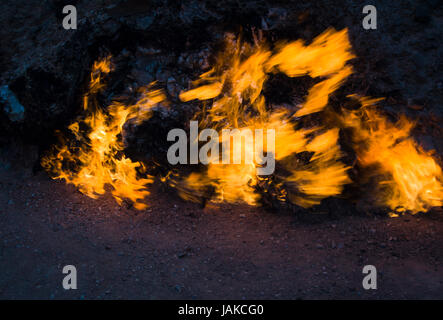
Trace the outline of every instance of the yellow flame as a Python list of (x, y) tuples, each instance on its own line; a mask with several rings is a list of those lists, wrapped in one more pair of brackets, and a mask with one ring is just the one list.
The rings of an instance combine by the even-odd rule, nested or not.
[(329, 95), (337, 89), (349, 75), (353, 72), (352, 67), (345, 64), (350, 60), (355, 57), (351, 52), (351, 46), (348, 39), (347, 29), (337, 32), (333, 29), (329, 29), (317, 37), (310, 45), (306, 46), (303, 41), (299, 40), (292, 43), (280, 45), (280, 51), (272, 57), (267, 64), (268, 69), (276, 68), (291, 77), (296, 77), (306, 75), (313, 77), (329, 77), (315, 85), (310, 90), (306, 101), (302, 108), (296, 113), (298, 117), (320, 111), (327, 105)]
[[(83, 193), (93, 198), (105, 193), (105, 186), (110, 184), (114, 198), (120, 205), (125, 198), (132, 201), (137, 209), (144, 209), (147, 205), (141, 201), (150, 193), (145, 186), (153, 182), (152, 177), (139, 178), (137, 172), (144, 168), (142, 164), (134, 162), (123, 154), (124, 147), (121, 136), (124, 124), (131, 120), (138, 123), (149, 118), (151, 114), (150, 110), (154, 106), (164, 100), (164, 95), (158, 90), (151, 90), (145, 88), (136, 104), (127, 106), (117, 102), (110, 105), (107, 113), (98, 108), (91, 110), (93, 105), (97, 104), (94, 94), (104, 87), (102, 76), (111, 71), (110, 56), (103, 60), (95, 62), (91, 73), (90, 90), (84, 97), (84, 108), (90, 112), (84, 119), (73, 123), (68, 127), (75, 136), (77, 146), (65, 144), (54, 146), (53, 151), (41, 159), (41, 164), (46, 170), (52, 173), (54, 179), (63, 179), (77, 187)], [(86, 135), (80, 131), (81, 127), (91, 131)]]
[[(204, 127), (251, 129), (275, 129), (275, 145), (274, 150), (268, 146), (261, 150), (251, 150), (254, 146), (243, 146), (239, 140), (229, 151), (239, 152), (243, 148), (249, 148), (249, 152), (266, 152), (274, 154), (277, 161), (304, 151), (312, 152), (313, 156), (308, 165), (299, 165), (293, 156), (291, 161), (285, 161), (287, 170), (292, 174), (284, 180), (289, 187), (288, 199), (305, 207), (320, 203), (323, 198), (341, 193), (343, 185), (350, 182), (346, 172), (348, 168), (339, 160), (341, 154), (338, 144), (338, 130), (334, 129), (321, 134), (322, 128), (316, 128), (296, 130), (287, 112), (279, 110), (267, 111), (262, 90), (270, 72), (281, 71), (292, 77), (307, 75), (326, 78), (310, 90), (306, 101), (295, 115), (297, 117), (321, 111), (327, 104), (329, 94), (336, 90), (346, 77), (352, 73), (352, 68), (345, 63), (353, 57), (346, 30), (338, 32), (330, 29), (315, 39), (309, 46), (300, 41), (279, 45), (276, 54), (262, 45), (252, 46), (228, 36), (226, 51), (219, 57), (217, 65), (193, 83), (199, 87), (180, 93), (180, 98), (184, 101), (195, 99), (204, 100), (213, 99), (211, 106), (196, 117), (203, 117)], [(255, 187), (261, 179), (256, 173), (257, 165), (254, 161), (243, 161), (242, 164), (210, 164), (205, 172), (191, 174), (179, 188), (183, 198), (194, 200), (193, 191), (201, 192), (210, 184), (215, 190), (214, 201), (241, 201), (251, 204), (256, 204), (259, 198), (255, 192)], [(316, 137), (311, 141), (308, 135), (315, 133)]]
[(346, 173), (349, 168), (340, 162), (341, 152), (337, 143), (338, 137), (338, 129), (331, 129), (323, 133), (318, 135), (306, 145), (304, 150), (313, 153), (309, 163), (304, 167), (292, 171), (292, 175), (287, 178), (288, 184), (295, 184), (304, 195), (300, 196), (295, 193), (289, 194), (292, 201), (303, 207), (309, 207), (318, 203), (326, 197), (339, 195), (342, 191), (343, 185), (352, 182)]
[[(324, 110), (332, 93), (339, 88), (353, 71), (348, 62), (354, 58), (346, 29), (339, 31), (328, 29), (307, 45), (301, 40), (280, 44), (271, 50), (264, 43), (248, 44), (228, 35), (226, 39), (226, 50), (220, 54), (214, 67), (193, 82), (193, 88), (179, 93), (182, 101), (199, 100), (206, 101), (196, 117), (200, 122), (200, 129), (211, 128), (218, 132), (220, 147), (228, 142), (230, 146), (217, 155), (211, 155), (212, 162), (201, 172), (195, 172), (183, 177), (175, 171), (160, 179), (178, 190), (180, 197), (197, 202), (204, 198), (217, 202), (243, 202), (256, 206), (260, 199), (256, 190), (271, 181), (280, 201), (289, 201), (306, 208), (320, 203), (324, 198), (341, 194), (345, 184), (351, 182), (347, 172), (349, 167), (341, 162), (342, 154), (339, 144), (339, 129), (323, 126), (297, 128), (301, 117)], [(76, 139), (55, 146), (49, 154), (41, 159), (42, 166), (56, 178), (64, 179), (92, 198), (105, 193), (107, 184), (111, 187), (113, 196), (120, 205), (125, 198), (131, 201), (138, 210), (146, 207), (145, 198), (149, 193), (146, 186), (154, 181), (152, 176), (141, 178), (139, 173), (145, 169), (141, 163), (135, 162), (125, 156), (123, 143), (124, 125), (129, 122), (138, 124), (151, 117), (151, 108), (165, 100), (164, 93), (149, 86), (142, 89), (139, 100), (132, 106), (114, 102), (104, 111), (98, 104), (96, 96), (105, 86), (102, 78), (112, 70), (111, 56), (93, 63), (88, 91), (83, 98), (84, 118), (67, 127)], [(416, 213), (443, 204), (443, 172), (430, 152), (424, 151), (410, 135), (414, 124), (404, 116), (394, 124), (372, 107), (380, 100), (350, 95), (360, 100), (362, 107), (355, 111), (346, 111), (339, 117), (344, 127), (353, 129), (353, 143), (359, 165), (366, 170), (384, 178), (379, 184), (379, 197), (382, 203), (391, 209), (390, 216), (395, 217), (406, 211)], [(277, 106), (267, 108), (262, 88), (272, 72), (282, 72), (291, 77), (308, 76), (322, 80), (309, 89), (306, 99), (293, 114)], [(259, 176), (257, 172), (261, 165), (256, 162), (256, 154), (273, 154), (282, 171), (272, 176)], [(270, 130), (275, 130), (275, 145), (266, 143)], [(240, 163), (232, 164), (233, 154), (242, 154)], [(223, 135), (224, 129), (239, 129), (228, 136)], [(244, 135), (245, 129), (252, 133), (252, 142)], [(257, 144), (255, 139), (264, 139), (264, 144)], [(264, 130), (261, 136), (256, 134), (256, 129)], [(224, 158), (231, 159), (230, 164), (223, 163)]]
[[(374, 108), (374, 104), (381, 99), (359, 98), (362, 106), (360, 110), (346, 113), (343, 118), (345, 125), (354, 128), (354, 147), (357, 154), (358, 160), (362, 167), (377, 166), (377, 173), (387, 178), (379, 183), (383, 191), (379, 196), (383, 203), (398, 213), (407, 210), (413, 213), (428, 211), (430, 207), (443, 205), (443, 179), (442, 170), (433, 157), (431, 152), (424, 151), (411, 136), (414, 123), (403, 116), (394, 124)], [(353, 99), (358, 97), (353, 94)]]

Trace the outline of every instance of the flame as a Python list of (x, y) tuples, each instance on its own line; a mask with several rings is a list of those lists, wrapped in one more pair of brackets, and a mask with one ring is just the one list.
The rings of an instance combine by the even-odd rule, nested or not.
[(348, 167), (339, 161), (341, 156), (341, 152), (337, 142), (339, 129), (334, 128), (316, 136), (313, 140), (304, 146), (304, 150), (313, 153), (309, 164), (304, 168), (293, 170), (292, 175), (287, 178), (288, 183), (296, 185), (303, 194), (302, 196), (295, 194), (290, 194), (292, 202), (296, 203), (303, 207), (308, 207), (320, 203), (322, 199), (331, 196), (335, 196), (341, 194), (344, 184), (350, 183), (351, 181), (347, 174)]
[[(177, 189), (180, 196), (190, 201), (239, 202), (256, 205), (261, 201), (263, 193), (271, 193), (280, 201), (287, 201), (306, 208), (318, 204), (325, 198), (340, 195), (345, 185), (352, 182), (348, 175), (349, 167), (342, 162), (343, 155), (339, 144), (340, 128), (321, 125), (305, 128), (299, 120), (308, 115), (321, 112), (327, 107), (329, 97), (354, 72), (348, 62), (354, 58), (346, 29), (339, 31), (328, 29), (308, 44), (300, 40), (288, 43), (280, 43), (271, 50), (263, 41), (256, 41), (253, 46), (229, 34), (226, 38), (226, 49), (219, 55), (214, 66), (193, 82), (190, 90), (181, 92), (179, 96), (182, 101), (201, 100), (202, 109), (194, 117), (200, 122), (199, 129), (216, 129), (221, 153), (211, 154), (209, 164), (201, 171), (182, 176), (178, 170), (171, 171), (160, 180)], [(124, 127), (128, 122), (138, 124), (150, 118), (152, 108), (166, 100), (164, 94), (150, 85), (141, 89), (138, 101), (133, 106), (114, 102), (104, 110), (98, 105), (97, 95), (105, 86), (103, 78), (113, 69), (110, 56), (93, 63), (88, 90), (83, 99), (84, 117), (67, 127), (75, 138), (56, 145), (41, 161), (42, 166), (56, 179), (63, 179), (74, 185), (83, 193), (93, 198), (106, 193), (106, 186), (110, 186), (114, 197), (120, 205), (124, 199), (131, 201), (137, 209), (146, 208), (145, 197), (150, 194), (146, 186), (153, 183), (153, 177), (145, 174), (144, 165), (124, 156)], [(361, 109), (343, 112), (338, 116), (344, 128), (351, 128), (353, 144), (359, 166), (379, 179), (377, 193), (381, 205), (390, 207), (392, 218), (405, 211), (416, 213), (443, 204), (443, 172), (430, 152), (423, 150), (410, 135), (415, 124), (403, 116), (394, 124), (373, 107), (380, 99), (350, 95), (361, 102)], [(267, 105), (262, 91), (270, 73), (282, 72), (290, 77), (310, 76), (319, 80), (308, 92), (304, 103), (293, 106), (294, 112), (282, 107)], [(271, 175), (259, 175), (264, 164), (256, 161), (271, 154), (279, 169)], [(223, 135), (227, 129), (232, 130), (229, 135)]]
[(306, 46), (302, 40), (299, 40), (285, 45), (281, 44), (279, 52), (270, 59), (267, 65), (268, 69), (276, 68), (291, 77), (296, 77), (306, 75), (313, 77), (327, 77), (326, 79), (313, 86), (310, 90), (306, 101), (302, 108), (295, 114), (298, 117), (320, 111), (327, 105), (329, 95), (336, 90), (353, 71), (351, 66), (345, 64), (355, 57), (351, 52), (351, 46), (348, 39), (347, 28), (337, 32), (332, 29), (328, 29), (322, 34), (315, 38), (311, 45)]
[[(213, 99), (210, 108), (206, 108), (196, 116), (202, 118), (205, 127), (217, 128), (221, 131), (226, 128), (275, 130), (275, 145), (256, 150), (251, 146), (243, 145), (239, 138), (231, 147), (230, 152), (250, 152), (254, 155), (258, 152), (272, 153), (277, 161), (290, 157), (293, 161), (284, 161), (285, 167), (291, 174), (283, 180), (290, 189), (279, 194), (279, 199), (287, 199), (305, 207), (320, 203), (323, 198), (340, 194), (344, 184), (351, 182), (346, 172), (348, 168), (340, 161), (341, 152), (337, 143), (339, 130), (333, 129), (320, 134), (325, 128), (315, 128), (296, 130), (291, 116), (286, 111), (280, 110), (268, 111), (262, 90), (270, 72), (283, 72), (292, 77), (307, 75), (326, 78), (311, 89), (303, 106), (295, 114), (295, 118), (323, 110), (327, 103), (329, 95), (339, 87), (348, 75), (352, 73), (352, 68), (345, 63), (353, 58), (346, 30), (338, 32), (330, 29), (315, 39), (309, 46), (300, 41), (280, 45), (276, 52), (271, 51), (262, 43), (253, 46), (228, 36), (226, 50), (219, 58), (216, 66), (202, 75), (193, 85), (197, 87), (179, 94), (182, 101), (188, 101), (193, 99), (204, 100)], [(204, 173), (192, 173), (179, 188), (181, 196), (190, 200), (196, 199), (193, 193), (204, 193), (209, 184), (214, 191), (213, 201), (245, 202), (249, 204), (257, 204), (259, 198), (255, 190), (260, 181), (268, 179), (257, 175), (257, 165), (252, 159), (235, 165), (217, 164), (211, 163)], [(305, 151), (314, 153), (308, 165), (300, 165), (293, 156)], [(312, 139), (309, 135), (318, 135)]]
[[(401, 213), (407, 210), (412, 213), (425, 212), (431, 207), (443, 205), (443, 177), (442, 170), (433, 157), (431, 152), (424, 151), (411, 136), (411, 131), (415, 124), (403, 116), (395, 123), (390, 122), (387, 118), (374, 108), (374, 104), (382, 99), (372, 99), (365, 97), (359, 98), (352, 94), (351, 97), (359, 99), (362, 105), (361, 109), (347, 113), (342, 117), (345, 125), (354, 129), (354, 148), (357, 154), (360, 165), (365, 168), (376, 165), (377, 169), (376, 174), (381, 174), (385, 179), (379, 182), (380, 189), (379, 200), (397, 213)], [(393, 212), (390, 216), (397, 216)]]
[[(138, 171), (143, 170), (142, 164), (134, 162), (123, 154), (124, 147), (121, 136), (124, 124), (131, 120), (138, 124), (151, 116), (151, 108), (164, 100), (164, 95), (158, 90), (143, 89), (139, 100), (133, 105), (127, 106), (115, 101), (107, 108), (108, 112), (102, 111), (97, 105), (96, 94), (105, 87), (101, 78), (112, 70), (110, 57), (95, 62), (92, 69), (89, 90), (84, 96), (84, 109), (89, 112), (84, 118), (77, 122), (72, 123), (68, 128), (74, 135), (76, 139), (69, 144), (56, 145), (50, 153), (41, 160), (42, 167), (51, 173), (54, 179), (63, 179), (68, 183), (75, 185), (83, 193), (92, 198), (105, 193), (105, 186), (110, 184), (114, 198), (120, 205), (124, 199), (132, 200), (135, 208), (140, 209), (146, 208), (146, 204), (141, 201), (150, 193), (145, 186), (153, 182), (152, 177), (138, 178)], [(91, 131), (85, 135), (85, 128)]]

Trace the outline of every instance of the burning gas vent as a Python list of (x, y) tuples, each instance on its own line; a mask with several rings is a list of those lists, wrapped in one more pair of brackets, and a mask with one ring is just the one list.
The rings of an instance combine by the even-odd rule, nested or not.
[[(424, 151), (410, 135), (414, 124), (404, 116), (394, 124), (375, 105), (382, 99), (360, 96), (350, 91), (345, 99), (357, 101), (359, 109), (333, 108), (328, 104), (329, 96), (339, 88), (354, 71), (349, 61), (355, 57), (348, 39), (347, 30), (337, 31), (329, 29), (307, 44), (300, 40), (292, 42), (267, 43), (258, 37), (252, 45), (231, 35), (226, 35), (224, 51), (218, 55), (215, 65), (192, 83), (192, 88), (179, 94), (183, 102), (194, 100), (200, 102), (200, 110), (193, 116), (198, 130), (213, 129), (205, 138), (191, 133), (190, 139), (209, 159), (203, 168), (199, 166), (192, 173), (182, 170), (180, 163), (163, 175), (156, 177), (150, 175), (151, 168), (140, 162), (134, 162), (124, 154), (125, 123), (140, 124), (151, 116), (153, 107), (170, 105), (164, 93), (153, 82), (138, 90), (138, 102), (128, 105), (116, 101), (105, 108), (99, 105), (96, 95), (105, 87), (104, 77), (113, 70), (112, 57), (107, 57), (94, 63), (91, 73), (89, 89), (83, 96), (83, 117), (69, 126), (70, 134), (63, 137), (41, 160), (42, 166), (56, 179), (62, 179), (74, 185), (84, 194), (93, 198), (105, 193), (107, 184), (111, 187), (113, 196), (120, 205), (125, 200), (131, 201), (138, 210), (149, 206), (149, 186), (156, 181), (176, 189), (181, 197), (189, 201), (238, 202), (259, 205), (264, 197), (272, 197), (282, 203), (289, 203), (306, 208), (317, 205), (325, 198), (341, 196), (346, 185), (357, 184), (359, 179), (351, 179), (350, 171), (358, 167), (357, 171), (375, 183), (376, 205), (389, 208), (392, 216), (404, 212), (418, 213), (443, 204), (443, 177), (441, 168), (430, 152)], [(315, 80), (303, 103), (288, 106), (269, 105), (264, 96), (264, 86), (270, 74), (282, 73), (291, 78), (308, 76)], [(344, 131), (355, 156), (353, 164), (344, 160), (346, 153), (340, 142)], [(256, 160), (262, 157), (273, 158), (275, 169), (269, 174), (260, 174), (265, 165)], [(313, 114), (320, 115), (321, 123), (302, 121)], [(216, 147), (203, 149), (209, 139), (216, 141)], [(266, 143), (259, 145), (253, 142), (259, 138)], [(236, 162), (232, 154), (241, 155)], [(223, 135), (223, 131), (229, 129), (230, 135)]]

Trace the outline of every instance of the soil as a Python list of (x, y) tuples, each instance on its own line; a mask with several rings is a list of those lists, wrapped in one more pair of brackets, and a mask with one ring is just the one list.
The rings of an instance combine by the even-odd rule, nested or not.
[[(96, 199), (89, 198), (63, 182), (51, 180), (42, 172), (35, 174), (23, 167), (3, 165), (0, 174), (0, 299), (443, 299), (443, 213), (439, 208), (427, 213), (391, 218), (370, 213), (349, 215), (276, 213), (260, 208), (241, 205), (201, 206), (183, 201), (158, 189), (149, 196), (150, 208), (143, 211), (118, 206), (110, 194)], [(62, 270), (64, 265), (75, 265), (78, 275), (78, 290), (63, 290), (62, 283), (64, 276)], [(377, 269), (377, 290), (365, 290), (362, 286), (362, 270), (364, 265), (374, 265)]]

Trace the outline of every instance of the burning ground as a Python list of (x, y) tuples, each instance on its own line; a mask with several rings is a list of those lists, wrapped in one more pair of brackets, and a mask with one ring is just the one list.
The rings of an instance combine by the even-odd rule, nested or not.
[[(125, 144), (128, 125), (137, 126), (152, 117), (154, 107), (170, 104), (162, 89), (154, 89), (156, 81), (138, 89), (138, 97), (134, 105), (114, 100), (107, 108), (99, 105), (98, 96), (105, 86), (103, 78), (113, 69), (110, 56), (94, 62), (87, 91), (83, 97), (83, 119), (69, 124), (70, 137), (58, 132), (61, 141), (55, 144), (42, 156), (40, 164), (54, 179), (63, 179), (91, 198), (96, 198), (105, 193), (107, 184), (111, 187), (113, 196), (120, 205), (126, 200), (138, 210), (147, 209), (148, 184), (155, 184), (155, 176), (150, 173), (158, 167), (167, 172), (163, 175), (157, 173), (158, 183), (174, 188), (183, 199), (203, 203), (244, 203), (255, 206), (261, 204), (266, 197), (272, 201), (308, 208), (318, 205), (326, 198), (344, 196), (348, 201), (365, 199), (368, 190), (359, 186), (367, 181), (373, 193), (374, 205), (390, 209), (389, 215), (394, 217), (404, 213), (426, 212), (433, 207), (441, 207), (443, 203), (443, 174), (433, 150), (425, 151), (412, 136), (411, 132), (415, 124), (404, 115), (394, 122), (377, 109), (377, 103), (384, 98), (375, 99), (348, 93), (335, 108), (328, 103), (330, 98), (353, 72), (353, 68), (346, 63), (354, 58), (346, 29), (339, 31), (328, 29), (307, 45), (302, 40), (286, 43), (280, 42), (272, 52), (254, 32), (255, 46), (251, 45), (229, 34), (225, 35), (224, 53), (217, 58), (217, 66), (202, 74), (193, 84), (196, 88), (181, 91), (178, 98), (184, 102), (195, 100), (204, 101), (193, 116), (195, 129), (190, 126), (189, 162), (197, 165), (196, 152), (207, 167), (187, 174), (179, 166), (188, 163), (188, 145), (184, 143), (184, 150), (168, 148), (168, 164), (178, 166), (168, 170), (155, 155), (151, 159), (153, 169), (146, 166), (147, 161), (135, 162), (125, 155)], [(303, 76), (322, 79), (309, 88), (303, 102), (287, 106), (269, 105), (262, 92), (271, 72), (280, 72), (292, 78)], [(353, 165), (346, 165), (342, 160), (346, 154), (341, 149), (346, 142), (352, 148), (346, 156), (356, 155)], [(347, 184), (361, 190), (358, 196), (347, 196), (342, 193)], [(211, 146), (208, 142), (198, 150), (199, 142), (210, 139)], [(353, 181), (348, 173), (352, 168), (356, 173)], [(172, 131), (168, 131), (167, 141), (173, 141)], [(350, 110), (346, 105), (353, 101), (357, 104)], [(339, 132), (349, 132), (342, 135), (344, 142), (339, 142)], [(275, 161), (282, 168), (274, 173)], [(198, 135), (198, 123), (204, 130)], [(261, 162), (266, 153), (266, 163)], [(271, 166), (266, 174), (261, 172)]]
[[(22, 147), (6, 142), (4, 148), (5, 229), (4, 252), (15, 261), (20, 258), (20, 248), (31, 249), (30, 245), (47, 223), (56, 244), (63, 244), (62, 236), (73, 236), (67, 255), (74, 255), (74, 248), (94, 248), (112, 258), (110, 269), (90, 258), (82, 265), (90, 275), (84, 295), (120, 297), (225, 297), (244, 291), (240, 297), (312, 297), (438, 297), (441, 288), (440, 245), (442, 185), (438, 81), (422, 90), (435, 94), (425, 100), (401, 89), (402, 82), (380, 91), (376, 65), (384, 60), (368, 56), (356, 24), (331, 21), (328, 26), (320, 25), (311, 8), (264, 7), (260, 19), (248, 18), (242, 31), (236, 21), (208, 25), (201, 37), (191, 35), (196, 22), (194, 5), (217, 17), (230, 11), (195, 3), (179, 7), (181, 24), (189, 26), (186, 42), (176, 47), (165, 25), (170, 8), (156, 7), (153, 24), (136, 2), (121, 1), (88, 18), (99, 26), (77, 31), (88, 39), (69, 38), (65, 48), (43, 62), (22, 56), (31, 66), (14, 69), (15, 56), (2, 77), (9, 87), (2, 87), (4, 110), (4, 136), (38, 145), (38, 156), (30, 146), (15, 154)], [(172, 168), (164, 159), (168, 145), (158, 138), (174, 127), (185, 128), (190, 119), (199, 119), (204, 128), (276, 128), (276, 144), (260, 151), (276, 154), (276, 173), (267, 179), (256, 175), (257, 163)], [(360, 291), (362, 265), (370, 263), (383, 266), (382, 276), (391, 284), (375, 293)], [(126, 266), (136, 275), (134, 281), (144, 284), (120, 295), (108, 289), (99, 294), (105, 283), (121, 292), (119, 281), (104, 280), (114, 272), (125, 273)], [(10, 167), (11, 157), (20, 162), (25, 153), (36, 175), (17, 180), (29, 171)], [(54, 194), (43, 191), (52, 185), (39, 169), (41, 165), (55, 180), (60, 178), (77, 188), (53, 182)], [(410, 285), (405, 279), (410, 268), (425, 285)], [(36, 287), (57, 298), (62, 293), (50, 290), (52, 278)], [(72, 60), (72, 44), (86, 46), (77, 60)], [(440, 17), (437, 10), (426, 35), (433, 35)], [(93, 239), (87, 235), (99, 234), (99, 224), (112, 233)], [(161, 275), (147, 279), (144, 275), (147, 266)], [(25, 289), (16, 291), (7, 287), (5, 293), (26, 296)], [(395, 71), (380, 80), (385, 83), (397, 78)], [(150, 38), (148, 31), (164, 33), (165, 38)], [(45, 240), (43, 236), (32, 253), (38, 255)], [(12, 224), (28, 225), (32, 220), (35, 226), (16, 230)], [(61, 66), (64, 70), (57, 80), (52, 73)], [(431, 61), (436, 47), (424, 50)], [(32, 194), (26, 200), (19, 183)], [(28, 250), (24, 250), (24, 260), (33, 262)], [(22, 108), (12, 108), (16, 95)], [(76, 238), (90, 239), (77, 246)], [(197, 286), (193, 277), (205, 279)], [(5, 282), (21, 275), (5, 276)], [(57, 259), (64, 253), (54, 248)], [(111, 194), (118, 206), (109, 203)], [(420, 17), (413, 23), (426, 24)], [(7, 251), (13, 243), (18, 250)], [(41, 80), (48, 85), (38, 89)], [(96, 278), (94, 290), (89, 281)], [(46, 210), (47, 218), (37, 213)], [(122, 16), (116, 24), (116, 12)], [(433, 76), (432, 68), (423, 68)], [(154, 288), (151, 296), (145, 288)], [(395, 279), (395, 272), (405, 275)], [(150, 256), (135, 252), (152, 252)], [(79, 200), (78, 196), (95, 198)], [(133, 281), (121, 276), (121, 281)]]

